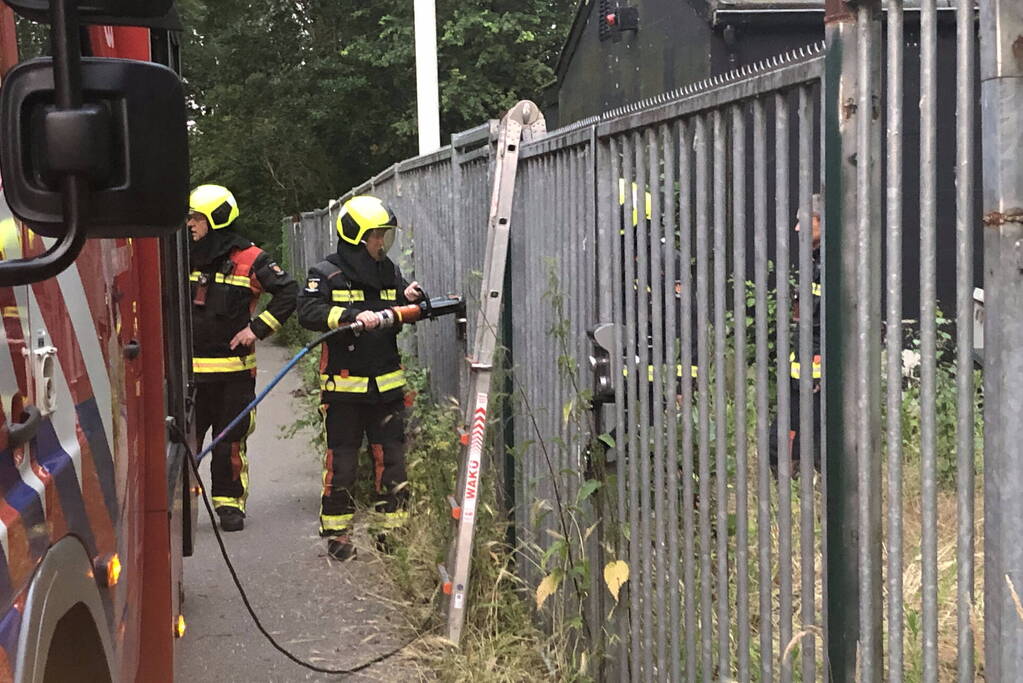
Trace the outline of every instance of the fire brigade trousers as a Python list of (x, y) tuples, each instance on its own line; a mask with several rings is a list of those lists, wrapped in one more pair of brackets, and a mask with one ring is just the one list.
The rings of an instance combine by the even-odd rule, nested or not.
[[(799, 384), (799, 380), (793, 378), (790, 382), (790, 426), (787, 445), (791, 459), (793, 476), (798, 477), (801, 452), (800, 434), (801, 430), (801, 400)], [(815, 469), (819, 472), (821, 468), (821, 421), (822, 417), (820, 384), (815, 382), (817, 390), (812, 395), (813, 441), (811, 447)], [(770, 427), (769, 438), (769, 462), (773, 471), (777, 472), (779, 459), (778, 438), (778, 420), (776, 416)]]
[(403, 398), (383, 403), (334, 402), (322, 404), (327, 440), (327, 449), (324, 460), (320, 521), (320, 532), (324, 537), (349, 532), (356, 507), (354, 492), (357, 474), (358, 456), (365, 435), (372, 460), (375, 495), (374, 511), (382, 514), (382, 519), (374, 525), (381, 530), (398, 526), (405, 519), (408, 493), (405, 453), (405, 406)]
[[(248, 489), (249, 472), (246, 445), (246, 440), (255, 427), (255, 411), (250, 411), (248, 419), (242, 419), (212, 451), (211, 464), (213, 507), (234, 507), (244, 512)], [(196, 383), (196, 407), (197, 437), (202, 445), (207, 430), (212, 428), (211, 438), (215, 438), (255, 398), (255, 378), (242, 376), (220, 381), (204, 381)]]

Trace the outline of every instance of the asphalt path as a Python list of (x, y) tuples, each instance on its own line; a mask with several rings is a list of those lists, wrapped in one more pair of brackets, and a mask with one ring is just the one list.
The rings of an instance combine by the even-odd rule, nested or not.
[[(339, 564), (327, 559), (324, 541), (317, 536), (321, 457), (310, 444), (308, 432), (285, 438), (281, 429), (295, 421), (301, 406), (294, 394), (300, 387), (297, 371), (288, 375), (258, 408), (255, 432), (249, 437), (250, 487), (245, 530), (222, 535), (250, 601), (265, 627), (283, 646), (302, 658), (324, 668), (353, 668), (412, 639), (402, 603), (383, 576), (382, 562), (370, 552), (361, 551), (357, 560)], [(257, 630), (243, 604), (222, 559), (205, 509), (201, 507), (195, 554), (184, 560), (186, 636), (177, 644), (175, 681), (224, 683), (266, 681), (415, 681), (424, 676), (402, 652), (355, 675), (328, 675), (305, 670), (274, 649)], [(258, 346), (257, 393), (290, 358), (286, 349), (266, 344)], [(203, 462), (203, 476), (208, 483), (208, 462)]]

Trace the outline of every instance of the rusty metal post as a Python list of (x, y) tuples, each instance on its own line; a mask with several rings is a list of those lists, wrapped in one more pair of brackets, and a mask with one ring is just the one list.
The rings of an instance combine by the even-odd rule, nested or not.
[(1023, 245), (1023, 35), (1023, 4), (1016, 0), (980, 0), (981, 100), (983, 143), (983, 179), (985, 298), (984, 412), (985, 582), (985, 672), (988, 680), (1015, 680), (1023, 669), (1023, 621), (1018, 612), (1023, 586), (1023, 464), (1019, 449), (1023, 439)]
[(878, 84), (880, 0), (849, 1), (827, 0), (825, 15), (827, 51), (825, 81), (825, 125), (824, 304), (825, 330), (824, 379), (826, 426), (825, 492), (826, 498), (826, 638), (831, 679), (838, 682), (881, 680), (880, 484), (879, 431), (880, 328), (877, 289), (880, 281), (876, 247), (880, 239), (877, 137), (879, 110)]

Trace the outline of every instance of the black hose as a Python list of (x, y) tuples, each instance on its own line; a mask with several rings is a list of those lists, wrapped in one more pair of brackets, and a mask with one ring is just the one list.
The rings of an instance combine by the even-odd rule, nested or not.
[(255, 612), (230, 558), (217, 525), (214, 511), (202, 481), (195, 455), (188, 445), (186, 436), (177, 424), (170, 423), (171, 428), (175, 431), (188, 454), (188, 460), (193, 473), (200, 485), (199, 487), (205, 507), (210, 518), (215, 536), (223, 558), (246, 609), (258, 630), (274, 648), (298, 665), (316, 672), (333, 675), (343, 675), (357, 673), (375, 664), (390, 658), (417, 640), (418, 636), (393, 649), (374, 657), (355, 667), (335, 669), (321, 667), (303, 660), (286, 649), (268, 632)]

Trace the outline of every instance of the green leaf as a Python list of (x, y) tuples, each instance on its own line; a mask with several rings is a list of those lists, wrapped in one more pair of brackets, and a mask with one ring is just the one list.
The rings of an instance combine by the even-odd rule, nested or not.
[(575, 398), (573, 397), (564, 405), (562, 410), (563, 414), (563, 423), (567, 424), (575, 407)]
[(577, 496), (577, 502), (582, 502), (588, 498), (602, 486), (602, 482), (595, 480), (587, 480), (580, 489)]

